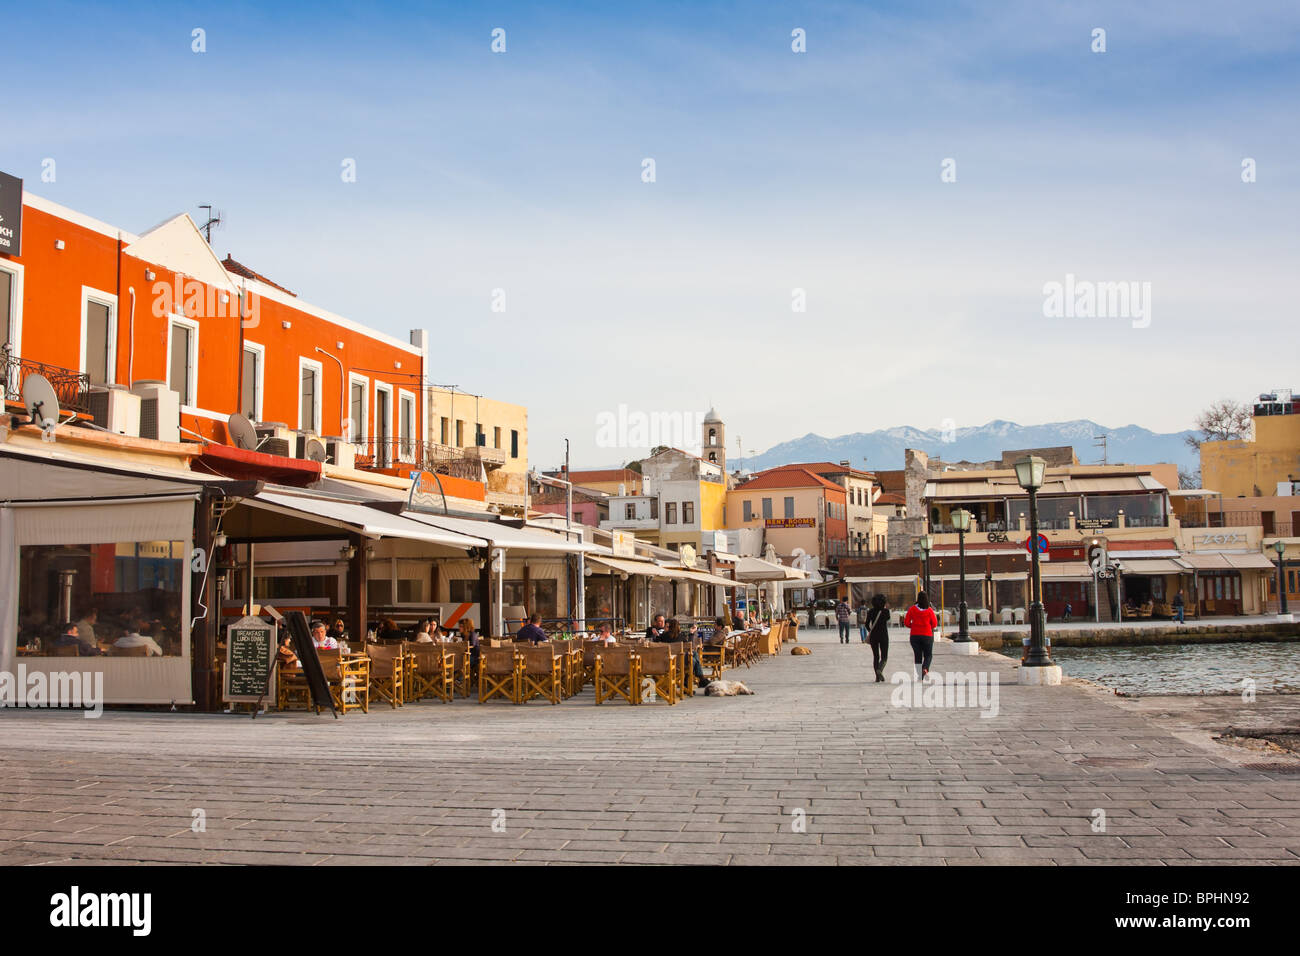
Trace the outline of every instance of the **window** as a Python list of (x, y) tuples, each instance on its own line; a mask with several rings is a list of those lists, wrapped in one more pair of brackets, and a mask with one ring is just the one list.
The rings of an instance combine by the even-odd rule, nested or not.
[(0, 348), (17, 341), (16, 331), (13, 327), (15, 309), (14, 298), (15, 287), (14, 274), (4, 269), (0, 269)]
[(349, 382), (348, 431), (347, 436), (350, 441), (360, 443), (365, 441), (368, 431), (368, 403), (369, 379), (363, 376), (349, 374)]
[(659, 516), (658, 507), (659, 502), (657, 497), (650, 499), (650, 519), (657, 520)]
[(411, 393), (401, 392), (399, 396), (399, 420), (398, 437), (400, 441), (400, 453), (403, 460), (414, 460), (416, 434), (415, 411), (416, 411), (415, 398)]
[(375, 458), (376, 463), (380, 468), (391, 466), (393, 457), (392, 437), (392, 385), (382, 385), (377, 382), (375, 386), (375, 413), (374, 418)]
[(264, 349), (261, 345), (245, 342), (242, 356), (241, 379), (241, 393), (240, 412), (251, 421), (261, 421), (263, 412), (262, 401), (264, 385)]
[(475, 444), (479, 447), (484, 447), (486, 444), (486, 437), (483, 427), (480, 423), (476, 423), (475, 428)]
[(519, 458), (519, 434), (517, 430), (511, 430), (511, 458)]
[(403, 579), (399, 578), (397, 582), (397, 597), (398, 603), (424, 603), (424, 581), (419, 579)]
[(625, 503), (625, 520), (635, 520), (636, 516), (636, 511), (635, 504), (631, 503)]
[[(712, 446), (717, 444), (717, 432), (716, 428), (710, 428), (708, 434), (709, 440), (708, 444)], [(709, 460), (715, 460), (712, 454)]]
[(762, 498), (762, 517), (765, 519), (769, 519), (773, 518), (772, 500), (771, 498)]
[(682, 502), (682, 516), (683, 524), (694, 524), (694, 502)]
[(381, 579), (371, 579), (367, 581), (367, 601), (370, 606), (391, 605), (393, 601), (392, 581), (388, 578)]
[(117, 299), (115, 295), (82, 286), (82, 318), (80, 359), (82, 372), (88, 374), (92, 385), (113, 384), (115, 377), (116, 332)]
[(449, 427), (450, 425), (448, 417), (441, 417), (440, 422), (440, 436), (439, 440), (440, 444), (447, 445), (449, 441)]
[(664, 520), (665, 524), (677, 524), (677, 506), (676, 502), (669, 502), (665, 504), (665, 516)]
[(743, 521), (748, 522), (753, 519), (752, 502), (749, 500), (742, 501)]
[(88, 652), (98, 653), (121, 640), (123, 646), (144, 646), (150, 656), (182, 657), (183, 623), (181, 609), (184, 582), (189, 572), (188, 546), (183, 540), (49, 545), (24, 545), (19, 547), (17, 608), (18, 644), (50, 656), (58, 633), (58, 623), (67, 618), (81, 623), (93, 609), (98, 615), (89, 628), (78, 626)]
[(794, 496), (786, 496), (784, 499), (784, 518), (791, 519), (795, 517), (794, 506)]
[(455, 443), (456, 447), (464, 447), (464, 427), (465, 423), (462, 419), (455, 422)]
[(717, 461), (716, 452), (710, 452), (708, 460), (712, 463), (716, 463)]
[(197, 406), (197, 374), (199, 329), (197, 322), (180, 316), (172, 316), (168, 341), (168, 387), (179, 393), (182, 405)]
[(470, 603), (479, 604), (483, 601), (481, 582), (478, 578), (472, 579), (455, 579), (449, 581), (449, 602), (454, 603)]
[(321, 389), (322, 367), (319, 363), (309, 359), (299, 358), (300, 392), (298, 426), (300, 430), (310, 431), (319, 433), (321, 429), (321, 414), (322, 400)]
[(497, 426), (494, 426), (493, 431), (493, 448), (497, 449), (501, 449), (501, 428)]

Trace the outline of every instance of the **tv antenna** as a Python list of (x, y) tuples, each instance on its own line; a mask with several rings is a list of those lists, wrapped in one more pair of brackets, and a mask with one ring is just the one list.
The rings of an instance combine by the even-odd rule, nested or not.
[(217, 210), (214, 215), (212, 205), (200, 205), (199, 208), (207, 211), (207, 219), (199, 229), (204, 232), (207, 243), (211, 244), (211, 236), (213, 228), (221, 226), (224, 220), (224, 214), (222, 210)]
[(1102, 452), (1102, 458), (1100, 462), (1103, 466), (1108, 465), (1108, 455), (1107, 444), (1108, 436), (1105, 434), (1094, 436), (1094, 447), (1099, 447)]

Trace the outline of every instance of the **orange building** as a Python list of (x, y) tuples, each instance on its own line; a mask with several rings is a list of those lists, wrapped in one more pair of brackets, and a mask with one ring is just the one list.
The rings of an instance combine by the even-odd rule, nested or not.
[[(7, 351), (6, 397), (12, 401), (21, 366), (39, 363), (55, 367), (47, 377), (59, 378), (59, 370), (88, 376), (91, 387), (116, 385), (139, 391), (142, 383), (156, 382), (179, 397), (179, 428), (222, 442), (229, 442), (226, 421), (231, 412), (242, 412), (253, 421), (282, 423), (296, 432), (348, 439), (378, 467), (412, 459), (423, 432), (420, 395), (424, 377), (424, 350), (312, 305), (233, 260), (220, 261), (188, 215), (181, 214), (138, 236), (32, 195), (23, 193), (20, 256), (0, 252), (0, 347)], [(62, 396), (86, 385), (70, 374), (58, 388)], [(413, 341), (423, 342), (423, 333), (412, 333)]]

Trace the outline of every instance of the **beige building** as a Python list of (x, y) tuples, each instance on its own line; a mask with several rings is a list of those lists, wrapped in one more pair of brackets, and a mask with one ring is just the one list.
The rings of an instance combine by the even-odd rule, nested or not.
[(487, 486), (489, 504), (511, 509), (523, 509), (526, 498), (526, 476), (528, 469), (528, 412), (525, 406), (437, 387), (428, 387), (425, 422), (432, 454), (436, 458), (441, 454), (450, 459), (463, 458), (481, 461)]
[(1294, 401), (1290, 390), (1261, 396), (1254, 408), (1254, 436), (1251, 440), (1229, 441), (1206, 441), (1200, 445), (1201, 486), (1219, 493), (1225, 498), (1275, 496), (1279, 484), (1300, 478), (1300, 402)]

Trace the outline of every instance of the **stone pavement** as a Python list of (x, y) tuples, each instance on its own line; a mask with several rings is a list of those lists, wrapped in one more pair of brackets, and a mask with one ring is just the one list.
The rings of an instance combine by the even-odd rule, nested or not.
[[(96, 721), (69, 712), (0, 712), (0, 863), (493, 863), (969, 864), (1300, 863), (1300, 776), (1254, 770), (1154, 721), (1089, 684), (1041, 688), (1016, 686), (1014, 661), (994, 654), (959, 659), (940, 643), (934, 670), (984, 671), (999, 677), (997, 717), (981, 717), (980, 709), (892, 707), (893, 684), (871, 684), (869, 648), (837, 645), (833, 631), (803, 633), (814, 655), (771, 659), (739, 674), (756, 696), (695, 699), (673, 706), (592, 705), (591, 692), (557, 706), (430, 702), (339, 719), (293, 714), (246, 717), (109, 711)], [(895, 631), (890, 671), (911, 669), (906, 635)], [(191, 828), (201, 810), (206, 832)]]

